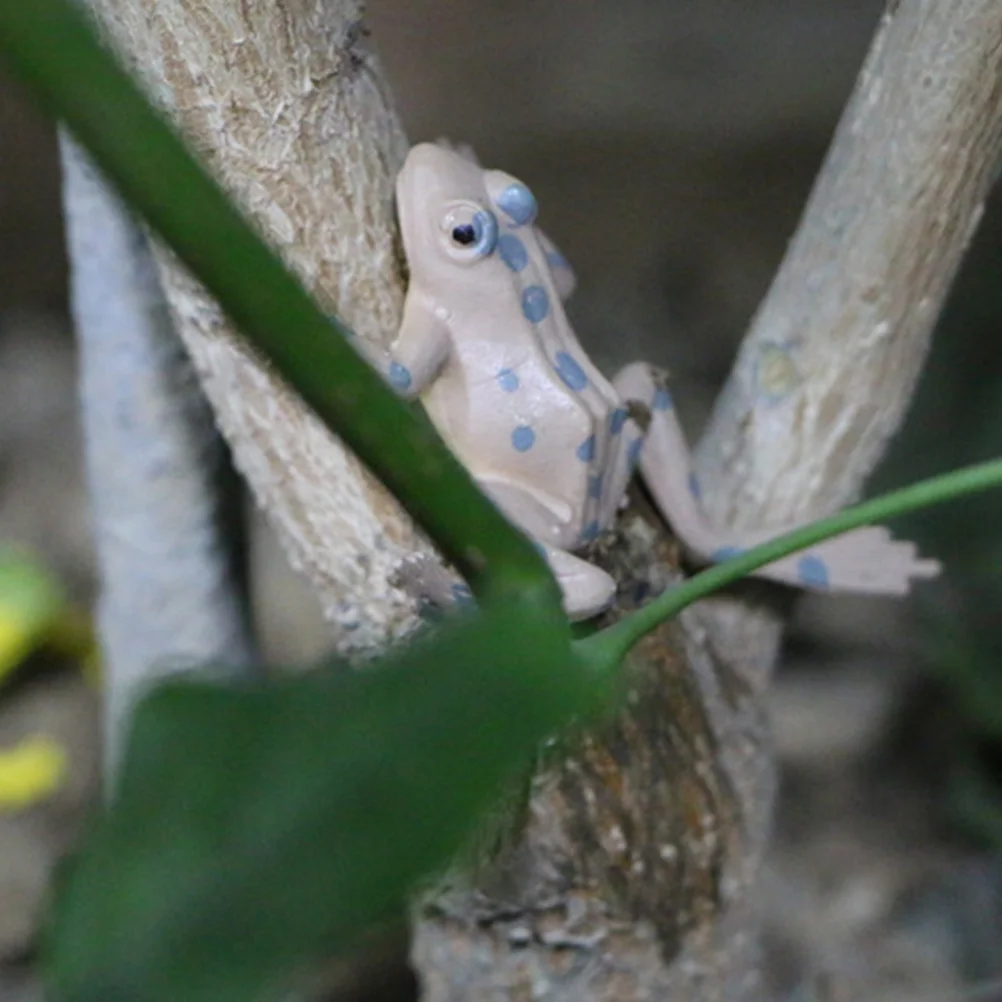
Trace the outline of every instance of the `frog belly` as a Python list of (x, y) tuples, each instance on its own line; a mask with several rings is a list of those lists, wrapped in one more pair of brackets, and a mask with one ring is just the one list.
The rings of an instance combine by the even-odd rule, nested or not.
[[(579, 546), (589, 522), (589, 488), (597, 474), (595, 458), (602, 454), (595, 440), (608, 419), (597, 418), (575, 393), (553, 379), (549, 366), (529, 359), (516, 367), (501, 367), (491, 380), (479, 369), (471, 376), (459, 366), (452, 367), (425, 393), (423, 401), (431, 419), (448, 444), (476, 479), (483, 481), (489, 494), (491, 483), (523, 491), (552, 513), (552, 521), (544, 540), (565, 550)], [(523, 526), (527, 531), (540, 535), (535, 526)]]

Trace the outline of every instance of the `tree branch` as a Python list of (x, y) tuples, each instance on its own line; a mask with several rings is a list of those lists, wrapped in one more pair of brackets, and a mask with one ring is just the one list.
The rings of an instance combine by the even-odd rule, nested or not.
[(983, 203), (1002, 154), (1002, 8), (993, 0), (966, 0), (945, 4), (930, 0), (896, 0), (890, 3), (787, 255), (751, 327), (698, 454), (699, 476), (712, 511), (723, 523), (746, 526), (784, 525), (827, 513), (855, 499), (906, 411), (942, 304), (983, 210)]
[[(403, 288), (393, 237), (393, 181), (407, 147), (372, 55), (362, 47), (361, 5), (353, 0), (288, 0), (267, 4), (213, 0), (96, 0), (92, 5), (117, 46), (173, 117), (196, 150), (321, 303), (337, 314), (359, 335), (385, 345), (397, 330)], [(191, 354), (237, 464), (282, 539), (293, 565), (307, 574), (317, 591), (341, 652), (369, 651), (407, 632), (416, 622), (415, 564), (438, 566), (433, 552), (401, 508), (324, 427), (243, 345), (202, 289), (165, 254), (161, 271), (176, 324)]]
[[(1002, 6), (992, 0), (890, 0), (793, 241), (745, 340), (696, 457), (696, 471), (710, 511), (722, 525), (785, 526), (828, 513), (855, 499), (905, 413), (928, 349), (929, 338), (976, 225), (1002, 153)], [(712, 971), (714, 985), (739, 984), (747, 960), (733, 949), (746, 940), (752, 921), (740, 919), (749, 907), (769, 833), (775, 770), (761, 703), (778, 655), (784, 616), (773, 602), (748, 600), (763, 593), (752, 588), (743, 598), (718, 598), (684, 612), (685, 655), (704, 688), (707, 710), (718, 741), (718, 761), (736, 794), (743, 842), (729, 877), (734, 894), (724, 920), (737, 934), (718, 928), (704, 945), (694, 938), (674, 969)]]

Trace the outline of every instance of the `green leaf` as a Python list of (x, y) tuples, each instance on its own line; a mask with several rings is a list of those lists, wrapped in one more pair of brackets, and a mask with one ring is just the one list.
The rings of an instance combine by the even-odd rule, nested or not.
[(937, 505), (985, 490), (1002, 487), (1002, 458), (966, 467), (918, 482), (845, 509), (831, 516), (807, 524), (703, 571), (662, 594), (636, 612), (605, 629), (574, 641), (578, 655), (598, 672), (614, 672), (634, 645), (659, 624), (677, 615), (685, 608), (771, 562), (830, 538), (863, 526), (882, 523), (906, 513)]
[(357, 670), (339, 669), (231, 687), (195, 678), (167, 683), (139, 705), (115, 798), (65, 877), (46, 947), (52, 998), (65, 1002), (239, 1002), (260, 998), (308, 958), (349, 946), (370, 924), (398, 913), (416, 881), (446, 864), (474, 832), (477, 819), (529, 764), (541, 741), (575, 717), (599, 708), (608, 693), (572, 656), (566, 629), (551, 618), (511, 609), (470, 615), (384, 662)]
[(481, 597), (491, 594), (516, 595), (532, 590), (539, 600), (559, 605), (559, 592), (544, 560), (482, 493), (421, 411), (400, 400), (348, 342), (346, 330), (319, 308), (240, 214), (96, 37), (79, 3), (68, 0), (0, 0), (0, 54), (32, 93), (65, 123), (121, 192), (219, 302), (260, 353), (400, 500)]
[(43, 641), (64, 608), (64, 597), (58, 584), (40, 562), (30, 554), (15, 548), (0, 546), (0, 680), (13, 671), (32, 650)]

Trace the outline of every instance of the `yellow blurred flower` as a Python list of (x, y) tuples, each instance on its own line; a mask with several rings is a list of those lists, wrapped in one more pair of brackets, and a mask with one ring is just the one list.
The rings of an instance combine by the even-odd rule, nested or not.
[(65, 782), (68, 766), (66, 749), (50, 738), (37, 735), (25, 739), (13, 749), (0, 751), (0, 811), (13, 811), (22, 810), (50, 797)]

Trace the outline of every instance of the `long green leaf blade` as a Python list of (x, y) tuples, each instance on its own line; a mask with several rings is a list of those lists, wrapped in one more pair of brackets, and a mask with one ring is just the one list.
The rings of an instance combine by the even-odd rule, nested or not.
[(0, 53), (30, 90), (69, 127), (123, 194), (211, 292), (243, 332), (326, 423), (348, 444), (388, 487), (481, 594), (489, 579), (510, 595), (532, 589), (555, 606), (560, 596), (546, 565), (530, 543), (501, 516), (438, 437), (430, 423), (394, 395), (349, 344), (343, 330), (319, 309), (292, 275), (258, 237), (97, 38), (92, 26), (73, 0), (0, 0)]

